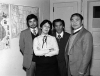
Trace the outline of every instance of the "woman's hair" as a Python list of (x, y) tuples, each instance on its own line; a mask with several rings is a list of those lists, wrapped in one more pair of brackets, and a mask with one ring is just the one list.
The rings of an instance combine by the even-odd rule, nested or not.
[(27, 25), (29, 28), (29, 23), (28, 22), (29, 20), (34, 18), (38, 23), (38, 19), (36, 15), (32, 14), (31, 14), (29, 15), (28, 15), (26, 19)]
[(48, 23), (50, 25), (50, 29), (48, 34), (51, 34), (52, 32), (52, 24), (50, 20), (45, 19), (45, 20), (41, 22), (40, 27), (41, 28), (42, 28), (44, 24)]

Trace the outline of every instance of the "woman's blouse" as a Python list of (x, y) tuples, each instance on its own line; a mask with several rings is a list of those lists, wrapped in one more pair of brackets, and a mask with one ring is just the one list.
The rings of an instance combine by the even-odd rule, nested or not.
[(37, 56), (53, 56), (58, 54), (59, 50), (57, 42), (55, 37), (54, 37), (50, 35), (48, 35), (44, 36), (46, 35), (41, 35), (39, 36), (34, 38), (33, 45), (34, 54)]

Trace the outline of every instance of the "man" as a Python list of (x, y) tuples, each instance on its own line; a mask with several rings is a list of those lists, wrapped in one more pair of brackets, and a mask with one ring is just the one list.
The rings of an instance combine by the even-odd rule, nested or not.
[(53, 25), (55, 32), (54, 31), (53, 36), (55, 36), (57, 40), (59, 48), (59, 54), (57, 56), (58, 63), (59, 71), (61, 76), (67, 76), (67, 71), (65, 59), (65, 47), (67, 42), (70, 35), (70, 34), (64, 31), (65, 25), (64, 21), (60, 19), (56, 19), (53, 21)]
[(34, 73), (33, 75), (35, 67), (35, 62), (34, 61), (35, 57), (33, 51), (33, 40), (38, 34), (38, 30), (37, 26), (38, 24), (38, 20), (37, 16), (33, 15), (35, 14), (31, 14), (29, 15), (28, 15), (26, 19), (28, 28), (25, 30), (21, 32), (20, 37), (19, 43), (20, 49), (24, 57), (23, 60), (23, 66), (26, 70), (26, 75), (29, 76), (34, 76)]
[(68, 62), (67, 55), (69, 56), (69, 65), (68, 63), (69, 67), (69, 76), (70, 76), (70, 74), (73, 76), (89, 76), (90, 66), (91, 61), (92, 57), (93, 45), (93, 38), (90, 32), (84, 28), (83, 23), (83, 17), (82, 15), (78, 13), (74, 13), (74, 15), (73, 13), (70, 19), (71, 23), (72, 30), (73, 28), (72, 33), (72, 35), (70, 37), (68, 42), (66, 46), (66, 52), (65, 57), (67, 62)]

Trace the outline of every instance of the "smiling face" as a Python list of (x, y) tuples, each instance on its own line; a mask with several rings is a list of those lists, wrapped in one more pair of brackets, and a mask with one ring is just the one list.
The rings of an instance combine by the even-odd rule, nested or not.
[(82, 21), (80, 17), (75, 15), (74, 15), (71, 20), (71, 25), (74, 30), (80, 28), (82, 25)]
[(50, 24), (49, 23), (45, 23), (42, 27), (42, 33), (44, 34), (48, 34), (48, 33), (50, 29)]
[(33, 18), (28, 21), (30, 29), (31, 28), (36, 28), (37, 26), (37, 22), (35, 18)]

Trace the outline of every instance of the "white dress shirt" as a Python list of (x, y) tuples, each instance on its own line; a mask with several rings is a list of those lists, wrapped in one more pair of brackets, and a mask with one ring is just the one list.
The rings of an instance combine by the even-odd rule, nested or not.
[[(54, 56), (54, 55), (57, 55), (59, 51), (58, 45), (56, 40), (56, 38), (50, 35), (46, 35), (47, 36), (47, 40), (46, 43), (43, 45), (43, 37), (45, 36), (41, 34), (40, 36), (34, 38), (34, 41), (33, 41), (33, 50), (34, 50), (34, 53), (36, 56)], [(42, 47), (43, 46), (43, 47)]]
[(56, 38), (58, 38), (58, 35), (62, 36), (60, 37), (63, 38), (64, 31), (63, 33), (63, 31), (59, 34), (56, 32)]
[(30, 31), (35, 35), (33, 31), (34, 29), (37, 35), (38, 31), (38, 28), (36, 27), (37, 28), (32, 29), (34, 28), (30, 28)]
[(83, 26), (82, 26), (77, 29), (72, 32), (74, 33), (82, 29)]

